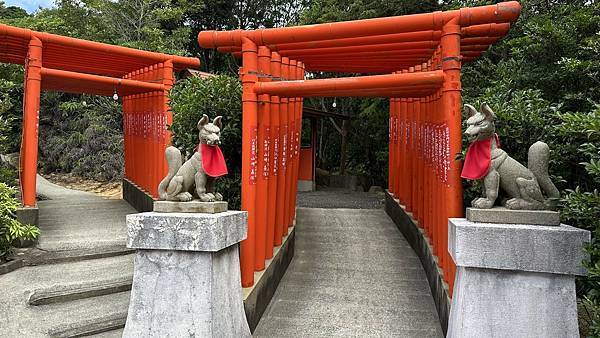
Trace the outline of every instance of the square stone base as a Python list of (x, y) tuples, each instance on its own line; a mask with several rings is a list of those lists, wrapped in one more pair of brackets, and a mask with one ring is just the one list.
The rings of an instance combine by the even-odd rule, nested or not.
[(136, 254), (129, 310), (123, 336), (127, 338), (148, 337), (251, 337), (250, 331), (246, 320), (243, 306), (240, 273), (238, 243), (218, 252), (193, 252), (162, 250), (138, 250)]
[(543, 337), (579, 337), (578, 331), (577, 308), (574, 276), (552, 274), (464, 267), (458, 266), (457, 270), (453, 296), (447, 337), (452, 338), (507, 337), (516, 338)]
[(560, 225), (560, 215), (557, 211), (543, 210), (513, 210), (502, 207), (493, 207), (495, 208), (488, 209), (466, 208), (466, 219), (472, 222), (485, 223), (518, 224), (541, 225), (557, 226)]
[(36, 204), (36, 207), (18, 207), (16, 211), (16, 214), (17, 220), (23, 224), (26, 224), (39, 225), (39, 210)]
[(188, 202), (164, 201), (154, 201), (153, 207), (153, 211), (158, 212), (164, 212), (166, 213), (171, 212), (194, 213), (208, 213), (212, 214), (217, 213), (224, 212), (228, 210), (228, 204), (226, 201), (204, 202), (197, 200), (193, 200)]

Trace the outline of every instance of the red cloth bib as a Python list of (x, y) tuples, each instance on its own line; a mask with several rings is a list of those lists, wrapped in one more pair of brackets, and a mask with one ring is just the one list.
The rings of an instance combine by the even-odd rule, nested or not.
[[(491, 164), (491, 138), (485, 140), (472, 142), (468, 149), (461, 174), (462, 178), (473, 180), (481, 179), (489, 172)], [(498, 137), (495, 133), (494, 135), (498, 149), (499, 147), (499, 142)]]
[(218, 146), (210, 146), (206, 144), (201, 144), (199, 146), (202, 158), (202, 165), (205, 172), (208, 176), (215, 177), (226, 175), (228, 172), (225, 160), (222, 152)]

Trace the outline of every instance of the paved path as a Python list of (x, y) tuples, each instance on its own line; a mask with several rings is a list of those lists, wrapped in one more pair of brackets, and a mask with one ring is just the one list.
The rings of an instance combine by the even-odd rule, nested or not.
[(39, 210), (39, 224), (41, 232), (38, 248), (49, 251), (59, 251), (84, 249), (90, 251), (91, 249), (104, 250), (114, 248), (125, 247), (126, 235), (125, 215), (137, 211), (122, 199), (106, 199), (94, 194), (65, 188), (52, 183), (38, 175), (36, 192), (45, 199), (38, 201)]
[(323, 188), (322, 190), (307, 192), (299, 192), (297, 199), (297, 207), (322, 208), (337, 208), (360, 209), (377, 209), (383, 207), (385, 199), (385, 193), (357, 192), (346, 189), (334, 188)]
[(442, 332), (424, 271), (419, 260), (407, 242), (383, 210), (379, 209), (368, 210), (299, 208), (297, 212), (296, 245), (295, 256), (255, 332), (256, 337), (314, 337), (347, 336), (362, 337), (372, 336), (401, 337), (442, 337)]

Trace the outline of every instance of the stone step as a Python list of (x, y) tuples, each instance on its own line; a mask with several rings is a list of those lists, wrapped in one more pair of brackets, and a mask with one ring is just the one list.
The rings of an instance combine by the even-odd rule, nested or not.
[(121, 338), (123, 333), (123, 329), (121, 328), (122, 329), (113, 330), (95, 334), (87, 336), (89, 338)]
[(107, 280), (96, 281), (71, 285), (60, 285), (53, 287), (39, 289), (33, 292), (29, 297), (28, 304), (36, 306), (54, 303), (66, 302), (86, 298), (99, 296), (131, 290), (133, 276), (129, 275), (124, 277)]
[(129, 254), (90, 260), (33, 266), (27, 266), (5, 275), (0, 275), (0, 283), (3, 291), (0, 295), (0, 314), (6, 314), (6, 319), (2, 325), (3, 336), (37, 337), (50, 334), (61, 337), (87, 335), (117, 329), (123, 326), (128, 308), (130, 283), (132, 278), (134, 254)]
[(123, 328), (126, 320), (130, 294), (129, 291), (89, 298), (63, 303), (59, 303), (35, 307), (41, 310), (38, 315), (50, 320), (45, 323), (50, 324), (44, 333), (52, 337), (78, 337), (91, 335)]
[(35, 248), (26, 250), (21, 257), (25, 266), (30, 266), (52, 264), (57, 264), (106, 258), (118, 256), (129, 255), (135, 252), (135, 250), (126, 248), (123, 241), (102, 243), (93, 248), (78, 248), (63, 250), (44, 250)]

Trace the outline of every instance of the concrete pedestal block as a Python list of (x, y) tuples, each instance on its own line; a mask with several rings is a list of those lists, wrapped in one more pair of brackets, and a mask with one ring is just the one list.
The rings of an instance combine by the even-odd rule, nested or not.
[(590, 240), (590, 232), (565, 225), (551, 226), (508, 224), (475, 223), (462, 219), (449, 219), (449, 251), (457, 266), (447, 337), (579, 337), (578, 330), (575, 288), (575, 276), (587, 274), (581, 262), (589, 258), (582, 249)]
[(123, 337), (251, 337), (244, 311), (240, 275), (238, 242), (246, 238), (247, 224), (247, 212), (229, 211), (217, 214), (203, 214), (147, 213), (128, 215), (128, 247), (137, 249), (129, 310)]

